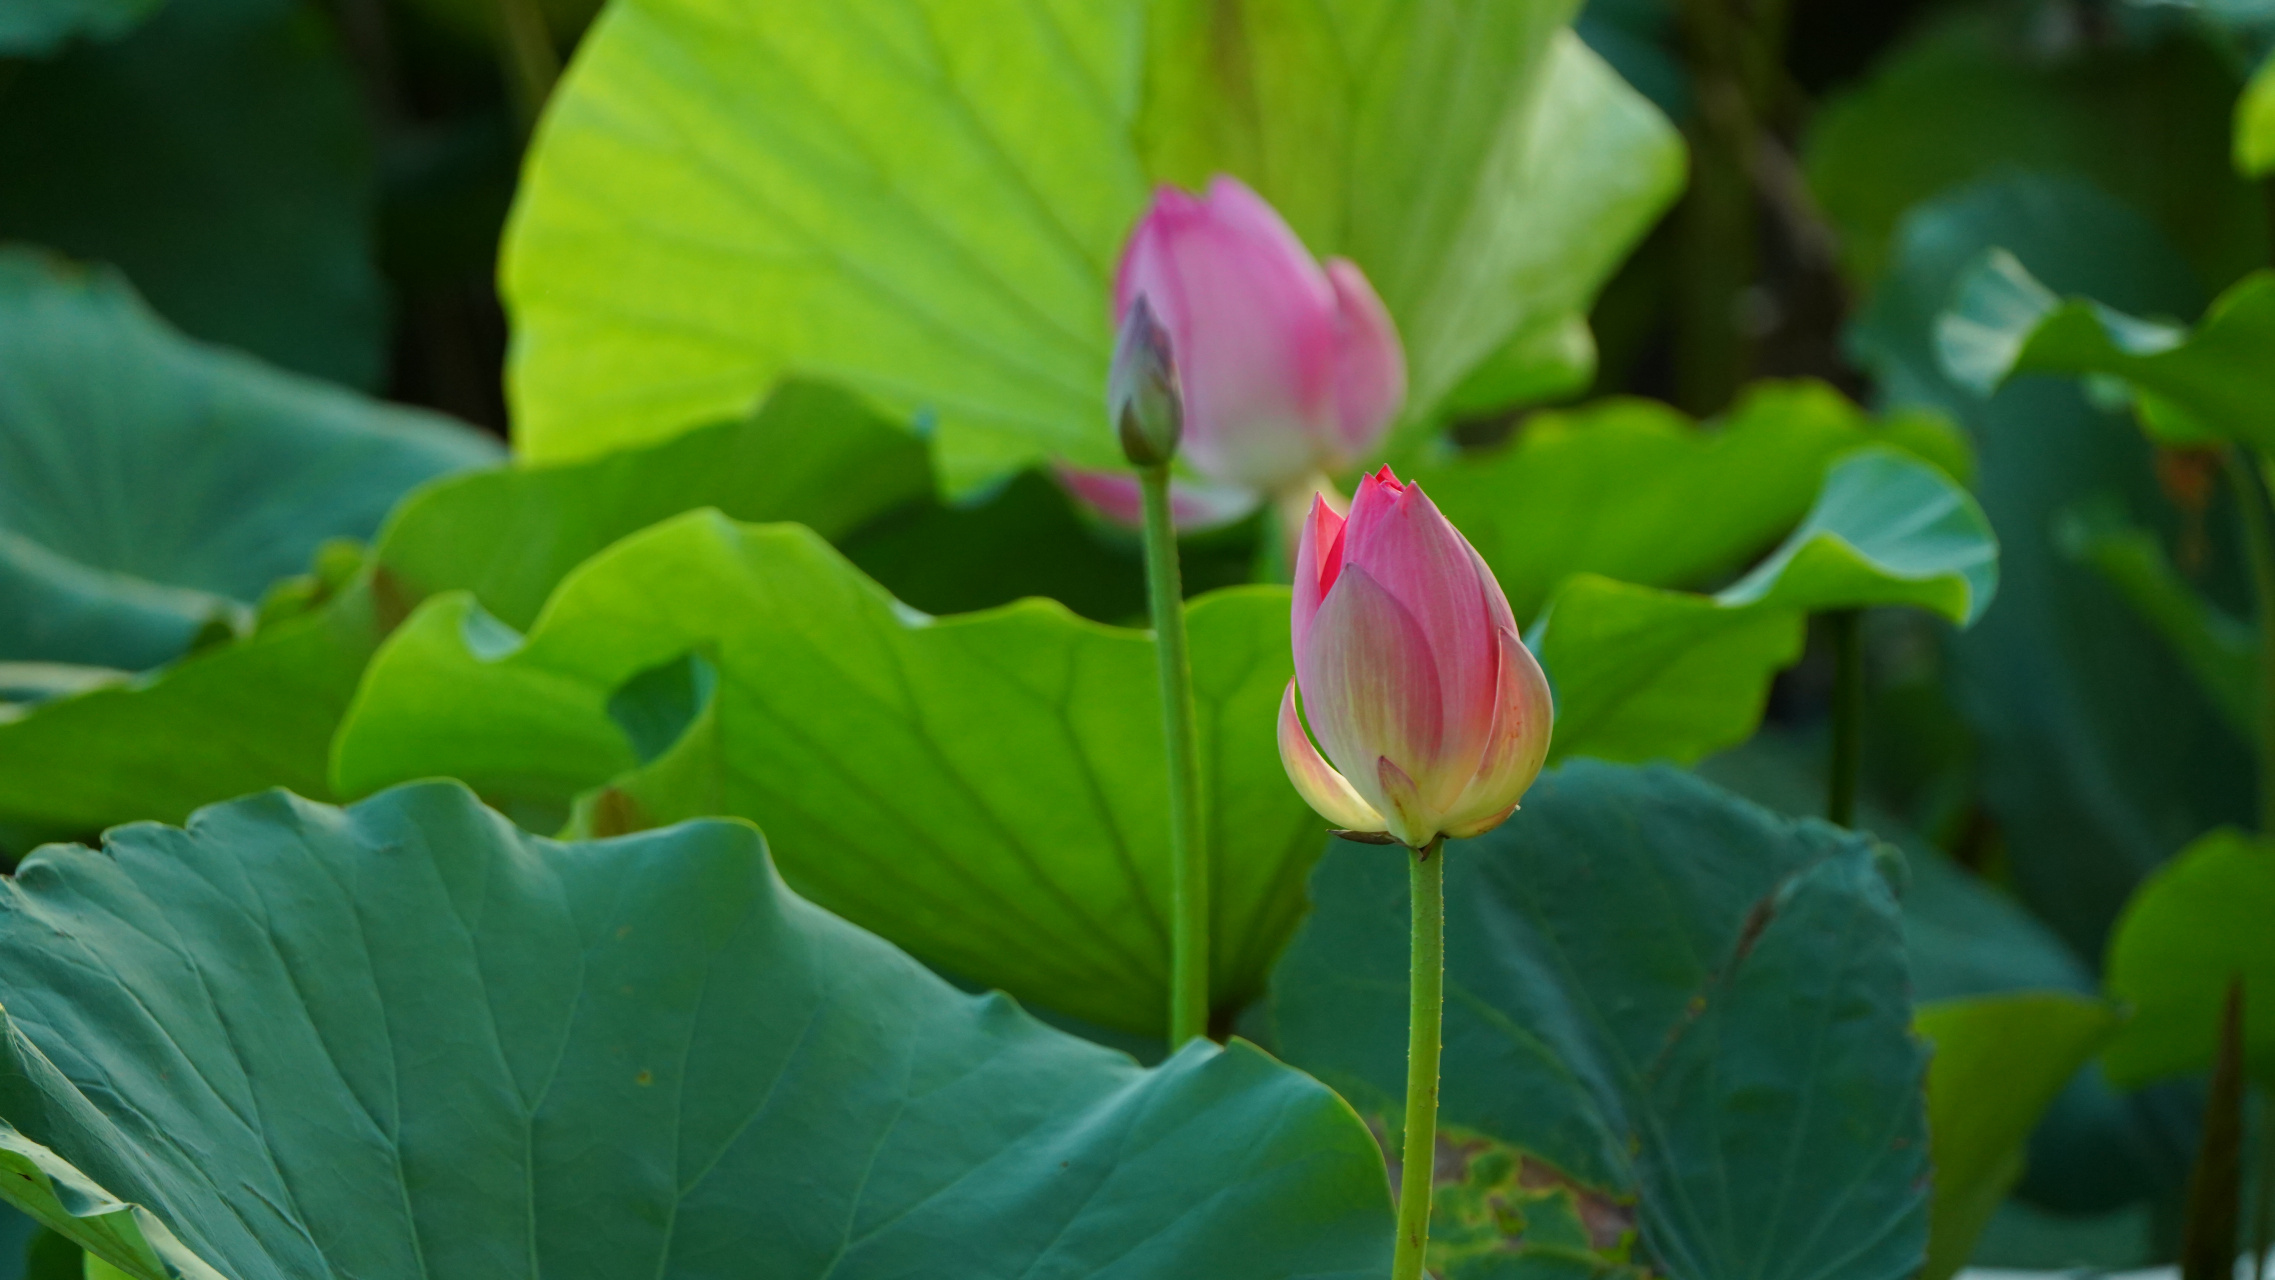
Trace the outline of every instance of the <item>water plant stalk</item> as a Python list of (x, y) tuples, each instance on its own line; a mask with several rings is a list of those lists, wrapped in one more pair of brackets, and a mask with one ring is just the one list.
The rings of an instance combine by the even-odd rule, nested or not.
[(1861, 766), (1862, 730), (1865, 704), (1860, 609), (1834, 611), (1827, 616), (1835, 663), (1827, 803), (1827, 819), (1841, 827), (1852, 827)]
[(1140, 468), (1144, 510), (1144, 540), (1150, 610), (1155, 635), (1164, 732), (1169, 768), (1172, 868), (1172, 974), (1168, 1041), (1172, 1050), (1206, 1034), (1209, 1015), (1209, 865), (1201, 824), (1197, 731), (1176, 537), (1171, 512), (1167, 465)]
[(1407, 1083), (1397, 1230), (1392, 1280), (1417, 1280), (1422, 1274), (1428, 1239), (1433, 1182), (1442, 1036), (1444, 954), (1443, 935), (1444, 919), (1443, 836), (1409, 853), (1412, 924), (1410, 959), (1410, 1016)]

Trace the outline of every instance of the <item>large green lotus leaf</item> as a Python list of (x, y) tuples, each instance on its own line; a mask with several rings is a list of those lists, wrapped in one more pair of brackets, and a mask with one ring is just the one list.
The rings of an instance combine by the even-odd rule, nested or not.
[(1933, 466), (1883, 446), (1869, 446), (1832, 465), (1811, 511), (1787, 539), (1747, 576), (1711, 597), (1636, 585), (1593, 574), (1572, 576), (1552, 599), (1543, 621), (1529, 637), (1553, 683), (1557, 705), (1553, 757), (1589, 756), (1629, 761), (1663, 757), (1687, 762), (1744, 740), (1759, 722), (1771, 677), (1799, 657), (1807, 614), (1823, 610), (1898, 605), (1928, 609), (1964, 627), (1980, 616), (1998, 587), (1997, 541), (1973, 497)]
[[(1856, 1280), (1899, 1280), (1920, 1268), (1929, 1220), (1921, 1047), (1910, 1037), (1906, 966), (1897, 910), (1869, 840), (1816, 822), (1791, 823), (1680, 772), (1581, 762), (1544, 774), (1516, 816), (1487, 836), (1446, 846), (1446, 996), (1441, 1121), (1508, 1143), (1589, 1185), (1635, 1199), (1643, 1246), (1661, 1273), (1691, 1280), (1839, 1276)], [(1408, 899), (1401, 851), (1335, 841), (1312, 877), (1314, 910), (1272, 976), (1271, 1022), (1280, 1051), (1395, 1128), (1405, 1072)]]
[[(938, 620), (909, 610), (799, 526), (741, 526), (710, 512), (681, 516), (619, 543), (568, 577), (525, 638), (489, 616), (464, 592), (429, 599), (375, 657), (335, 742), (333, 783), (344, 796), (431, 774), (459, 777), (503, 803), (557, 802), (617, 778), (588, 819), (598, 830), (646, 826), (707, 812), (742, 815), (762, 824), (788, 877), (807, 895), (950, 971), (1108, 1027), (1155, 1032), (1166, 1010), (1169, 891), (1165, 776), (1151, 642), (1144, 633), (1088, 623), (1045, 599)], [(1284, 589), (1243, 587), (1198, 599), (1189, 614), (1210, 841), (1215, 852), (1212, 995), (1218, 1007), (1236, 1007), (1260, 990), (1266, 968), (1302, 911), (1301, 883), (1324, 826), (1285, 783), (1273, 738), (1276, 706), (1291, 673)]]
[(338, 810), (274, 791), (201, 811), (184, 830), (144, 824), (113, 831), (102, 850), (56, 845), (30, 858), (0, 893), (0, 1168), (0, 1194), (137, 1280), (480, 1277), (1049, 1275), (1359, 1277), (1387, 1267), (1392, 1226), (1381, 1161), (1367, 1130), (1330, 1091), (1247, 1045), (1195, 1045), (1154, 1070), (1036, 1023), (1003, 997), (963, 995), (893, 948), (787, 891), (747, 824), (711, 820), (612, 841), (566, 845), (521, 833), (454, 783), (427, 783)]
[[(1858, 798), (1854, 829), (1870, 833), (1904, 856), (1905, 872), (1901, 900), (1914, 999), (1924, 1003), (1950, 1002), (2020, 991), (2063, 991), (2089, 996), (2100, 989), (2096, 974), (2049, 929), (2012, 898), (1963, 867), (1879, 805), (1869, 790)], [(1797, 729), (1767, 727), (1740, 746), (1702, 761), (1694, 770), (1699, 776), (1744, 798), (1795, 818), (1822, 816), (1825, 809), (1827, 752), (1821, 735)]]
[(1947, 1280), (1965, 1265), (1977, 1239), (2022, 1173), (2028, 1135), (2065, 1084), (2118, 1027), (2118, 1014), (2108, 1003), (2067, 992), (2025, 992), (1924, 1004), (1916, 1014), (1915, 1029), (1933, 1048), (1926, 1084), (1934, 1195), (1924, 1280)]
[(326, 799), (328, 746), (362, 669), (382, 637), (427, 593), (468, 588), (503, 616), (526, 621), (556, 582), (591, 552), (662, 517), (708, 502), (746, 517), (803, 519), (828, 536), (842, 537), (894, 503), (930, 492), (922, 444), (839, 393), (791, 383), (752, 418), (698, 430), (653, 447), (572, 465), (488, 470), (446, 477), (410, 495), (390, 518), (363, 570), (298, 616), (273, 619), (244, 640), (198, 652), (163, 670), (0, 715), (0, 824), (18, 828), (0, 841), (20, 854), (38, 837), (82, 836), (130, 819), (181, 820), (198, 806), (273, 785)]
[(2191, 331), (2169, 323), (2138, 319), (2085, 298), (2061, 298), (2035, 279), (2013, 254), (1999, 248), (1963, 277), (1950, 309), (1937, 325), (1938, 350), (1949, 373), (1962, 385), (1986, 396), (2013, 376), (2036, 373), (2108, 375), (2131, 385), (2142, 422), (2159, 441), (2183, 446), (2238, 440), (2260, 449), (2275, 448), (2275, 272), (2256, 272), (2222, 293)]
[(1726, 416), (1703, 426), (1658, 401), (1618, 398), (1527, 418), (1515, 440), (1497, 449), (1431, 458), (1410, 471), (1492, 567), (1519, 618), (1532, 618), (1566, 577), (1583, 572), (1647, 586), (1696, 587), (1728, 574), (1792, 529), (1806, 514), (1834, 457), (1872, 441), (1914, 451), (1963, 480), (1970, 463), (1964, 442), (1931, 414), (1904, 415), (1879, 428), (1847, 398), (1820, 383), (1757, 383)]
[[(2193, 1154), (2201, 1093), (2177, 1084), (2119, 1096), (2093, 1062), (2056, 1067), (2063, 1055), (2095, 1048), (2101, 1037), (2088, 1035), (2100, 979), (2045, 925), (2011, 897), (1954, 862), (1875, 805), (1869, 792), (1859, 797), (1857, 824), (1902, 851), (1907, 866), (1901, 898), (1913, 996), (1922, 1006), (1914, 1028), (1939, 1043), (1929, 1082), (1930, 1126), (1937, 1168), (1930, 1234), (1931, 1265), (1967, 1257), (1966, 1238), (1980, 1238), (1973, 1261), (1986, 1266), (2052, 1268), (2089, 1265), (2115, 1270), (2146, 1265), (2148, 1200), (2180, 1186)], [(1821, 735), (1767, 728), (1743, 746), (1701, 763), (1701, 776), (1782, 812), (1803, 817), (1823, 813), (1825, 748)], [(2006, 1173), (2000, 1135), (2031, 1130), (2022, 1180), (1986, 1232), (1970, 1214), (1997, 1205)], [(2137, 1233), (2081, 1226), (2128, 1206)], [(2051, 1106), (2035, 1092), (2046, 1075), (2056, 1076)], [(1990, 1066), (1972, 1066), (1979, 1049), (1990, 1056)], [(1942, 1051), (1968, 1057), (1965, 1069)], [(2037, 1227), (2017, 1232), (2024, 1215)]]
[(2246, 1068), (2261, 1083), (2275, 1086), (2275, 1001), (2263, 993), (2275, 992), (2275, 935), (2267, 926), (2275, 911), (2275, 847), (2228, 828), (2201, 837), (2142, 884), (2113, 931), (2106, 963), (2106, 985), (2110, 996), (2131, 1006), (2133, 1015), (2106, 1052), (2104, 1066), (2119, 1085), (2138, 1085), (2164, 1077), (2210, 1069), (2215, 1053), (2223, 1004), (2231, 978), (2244, 982)]
[(1469, 3), (1421, 10), (1350, 0), (1309, 8), (1131, 0), (1031, 5), (1008, 15), (925, 0), (864, 0), (817, 9), (698, 0), (630, 0), (595, 24), (542, 127), (508, 237), (503, 277), (518, 336), (510, 380), (521, 447), (539, 459), (592, 454), (737, 411), (787, 370), (843, 381), (897, 413), (937, 421), (946, 481), (958, 491), (1048, 454), (1115, 463), (1098, 411), (1109, 353), (1109, 273), (1154, 179), (1239, 172), (1285, 209), (1316, 251), (1353, 255), (1375, 280), (1408, 339), (1417, 421), (1488, 356), (1573, 320), (1678, 185), (1681, 153), (1663, 119), (1560, 28), (1569, 0)]
[(1901, 223), (1913, 208), (1964, 184), (2026, 167), (2089, 179), (2148, 215), (2183, 251), (2199, 279), (2221, 284), (2267, 261), (2266, 217), (2258, 192), (2231, 170), (2227, 140), (2236, 82), (2224, 55), (2203, 42), (2175, 35), (2145, 50), (2083, 41), (2071, 53), (2047, 55), (2042, 36), (1977, 10), (1952, 10), (1948, 21), (1895, 51), (1861, 86), (1828, 102), (1811, 126), (1802, 157), (1811, 190), (1840, 235), (1844, 268), (1858, 287), (1871, 285), (1892, 267)]
[(177, 657), (206, 624), (244, 614), (274, 579), (302, 570), (320, 544), (331, 537), (369, 537), (405, 490), (443, 473), (493, 462), (502, 453), (490, 439), (440, 416), (388, 406), (188, 340), (149, 311), (114, 271), (82, 270), (34, 252), (0, 250), (0, 659), (142, 669)]
[(82, 45), (51, 61), (15, 66), (0, 96), (0, 237), (30, 241), (121, 267), (159, 312), (198, 338), (235, 346), (297, 371), (375, 390), (387, 367), (387, 300), (376, 262), (374, 223), (377, 177), (366, 105), (326, 14), (293, 0), (194, 0), (168, 4), (131, 35), (109, 44)]
[(127, 33), (154, 11), (163, 0), (16, 0), (0, 11), (0, 57), (21, 58), (49, 56), (73, 40), (110, 40)]
[(2234, 164), (2238, 171), (2248, 177), (2258, 177), (2275, 170), (2275, 56), (2260, 65), (2237, 104), (2233, 137)]
[[(2106, 930), (2141, 875), (2208, 828), (2251, 820), (2253, 790), (2251, 753), (2169, 647), (2098, 570), (2068, 553), (2059, 532), (2082, 502), (2104, 499), (2175, 547), (2187, 526), (2158, 489), (2151, 447), (2127, 415), (2097, 410), (2082, 387), (2055, 378), (2021, 380), (1985, 400), (1950, 381), (1934, 351), (1933, 330), (1962, 274), (1991, 247), (2009, 246), (2033, 275), (2062, 292), (2093, 296), (2136, 313), (2197, 314), (2204, 300), (2187, 267), (2148, 222), (2082, 182), (2021, 174), (1971, 186), (1920, 208), (1905, 224), (1895, 270), (1865, 306), (1849, 336), (1853, 351), (1894, 401), (1939, 407), (1969, 426), (1981, 450), (1977, 491), (2000, 537), (2002, 589), (1998, 606), (1949, 646), (1954, 700), (1979, 738), (1985, 803), (1998, 820), (2017, 891), (2082, 956), (2102, 955)], [(2233, 612), (2246, 598), (2241, 585), (2215, 572), (2207, 582)]]

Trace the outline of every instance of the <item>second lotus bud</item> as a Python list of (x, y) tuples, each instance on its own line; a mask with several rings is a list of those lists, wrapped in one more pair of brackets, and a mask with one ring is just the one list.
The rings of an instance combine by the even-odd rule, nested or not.
[(1168, 332), (1158, 321), (1148, 301), (1141, 297), (1123, 318), (1118, 334), (1108, 385), (1108, 405), (1125, 456), (1134, 465), (1147, 468), (1167, 465), (1174, 458), (1182, 435), (1183, 415), (1175, 361)]

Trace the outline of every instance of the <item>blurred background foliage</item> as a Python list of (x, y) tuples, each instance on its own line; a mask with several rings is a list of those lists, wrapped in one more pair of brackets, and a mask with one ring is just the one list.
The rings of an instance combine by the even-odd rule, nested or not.
[[(2234, 674), (2254, 607), (2238, 507), (2206, 442), (2149, 438), (2107, 378), (1961, 382), (1938, 344), (1938, 323), (1987, 251), (2002, 248), (2046, 291), (2181, 325), (2270, 258), (2275, 195), (2234, 163), (2250, 141), (2236, 108), (2275, 35), (2275, 5), (2258, 0), (1592, 0), (1573, 23), (1579, 37), (1682, 133), (1688, 185), (1654, 225), (1673, 172), (1631, 174), (1634, 251), (1606, 231), (1602, 287), (1581, 278), (1411, 425), (1405, 448), (1529, 613), (1567, 600), (1547, 643), (1582, 625), (1586, 572), (1684, 597), (1666, 610), (1735, 609), (1728, 591), (1810, 513), (1825, 460), (1869, 437), (1969, 484), (1999, 543), (1998, 599), (1970, 630), (1912, 609), (1867, 614), (1863, 825), (1891, 843), (1909, 872), (1900, 925), (1929, 1035), (1958, 1046), (2020, 993), (2135, 990), (2113, 974), (2111, 936), (2139, 885), (2207, 831), (2254, 823), (2252, 676)], [(509, 361), (499, 250), (539, 109), (597, 15), (590, 0), (17, 0), (0, 17), (0, 643), (0, 841), (9, 851), (278, 784), (321, 798), (427, 770), (335, 733), (378, 644), (425, 600), (463, 590), (510, 628), (527, 629), (568, 571), (624, 536), (695, 506), (808, 524), (903, 601), (939, 614), (1047, 594), (1093, 620), (1129, 622), (1143, 605), (1133, 544), (1085, 519), (1019, 455), (966, 467), (834, 388), (794, 383), (699, 430), (547, 472), (480, 471), (505, 453)], [(1977, 1261), (2040, 1266), (2145, 1264), (2175, 1252), (2210, 1043), (2116, 1086), (2094, 1063), (2059, 1087), (2019, 1069), (1999, 1086), (2050, 1104), (2017, 1170), (1988, 1148)], [(1676, 758), (1772, 810), (1821, 813), (1833, 667), (1825, 609), (1895, 601), (1860, 588), (1730, 620), (1767, 718), (1581, 754)], [(707, 813), (698, 766), (650, 751), (484, 792), (534, 826), (611, 821), (579, 793), (616, 777), (616, 801)], [(1593, 494), (1553, 451), (1578, 429), (1625, 441), (1593, 463), (1634, 482), (1631, 539), (1537, 552), (1561, 496)], [(1194, 592), (1248, 580), (1268, 537), (1255, 523), (1192, 541), (1185, 569)], [(2016, 1015), (2052, 1048), (2011, 1062), (2081, 1061), (2105, 1031), (2058, 1003)], [(1706, 527), (1632, 532), (1718, 486), (1758, 500)], [(1639, 481), (1710, 419), (1725, 471), (1682, 459), (1665, 489)], [(1232, 985), (1256, 996), (1271, 955), (1258, 954)], [(1536, 477), (1546, 512), (1510, 511)], [(664, 713), (667, 745), (694, 712)]]

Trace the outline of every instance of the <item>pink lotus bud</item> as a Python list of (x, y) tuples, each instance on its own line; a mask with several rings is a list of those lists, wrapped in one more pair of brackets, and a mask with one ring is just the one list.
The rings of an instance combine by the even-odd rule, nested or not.
[[(1419, 849), (1438, 835), (1468, 838), (1505, 820), (1543, 766), (1550, 740), (1553, 702), (1544, 673), (1521, 640), (1507, 598), (1479, 556), (1416, 485), (1402, 485), (1386, 468), (1362, 480), (1346, 519), (1316, 500), (1301, 535), (1295, 570), (1292, 634), (1296, 674), (1283, 699), (1278, 738), (1284, 765), (1294, 785), (1324, 818), (1352, 832), (1383, 832)], [(1306, 716), (1319, 746), (1304, 732)]]
[(1116, 282), (1115, 313), (1118, 328), (1142, 296), (1167, 334), (1183, 402), (1182, 456), (1199, 480), (1251, 494), (1248, 504), (1304, 486), (1320, 473), (1350, 467), (1374, 447), (1399, 411), (1407, 387), (1403, 352), (1390, 315), (1357, 265), (1339, 258), (1320, 265), (1271, 206), (1236, 179), (1219, 175), (1200, 198), (1173, 187), (1162, 186), (1123, 251)]

